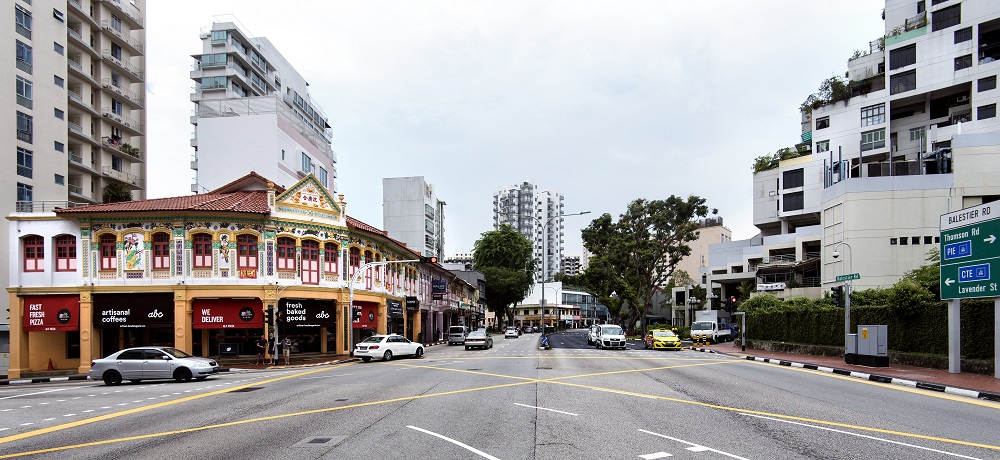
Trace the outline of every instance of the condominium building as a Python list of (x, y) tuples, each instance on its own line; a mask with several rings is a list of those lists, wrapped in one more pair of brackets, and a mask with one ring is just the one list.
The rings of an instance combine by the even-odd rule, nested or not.
[(561, 263), (562, 267), (562, 274), (569, 276), (576, 276), (581, 273), (580, 256), (564, 256)]
[(561, 270), (564, 240), (563, 205), (563, 196), (557, 192), (539, 190), (536, 184), (528, 182), (502, 188), (493, 194), (494, 216), (494, 228), (498, 228), (502, 225), (510, 225), (533, 243), (533, 254), (536, 261), (535, 281), (543, 281), (543, 272), (546, 282)]
[(309, 93), (307, 82), (265, 37), (253, 37), (234, 17), (224, 16), (216, 20), (209, 29), (201, 32), (202, 48), (201, 53), (193, 55), (194, 61), (190, 76), (195, 83), (191, 99), (195, 106), (191, 121), (194, 127), (191, 144), (195, 151), (190, 164), (196, 175), (191, 186), (192, 192), (202, 193), (224, 185), (232, 175), (232, 171), (250, 169), (274, 180), (281, 186), (289, 186), (308, 174), (314, 174), (328, 190), (335, 192), (336, 156), (331, 146), (332, 132), (326, 115)]
[(798, 157), (788, 158), (754, 173), (753, 219), (761, 233), (752, 239), (718, 244), (711, 247), (709, 266), (701, 270), (702, 282), (722, 292), (723, 298), (742, 281), (755, 282), (757, 292), (770, 292), (782, 297), (801, 295), (816, 297), (838, 283), (836, 275), (859, 274), (853, 289), (891, 286), (908, 271), (926, 263), (927, 252), (939, 246), (941, 214), (998, 200), (1000, 193), (1000, 121), (995, 114), (1000, 95), (996, 82), (1000, 71), (1000, 3), (988, 0), (945, 1), (887, 0), (884, 8), (885, 34), (872, 40), (866, 53), (857, 52), (848, 62), (847, 91), (830, 101), (803, 105), (803, 132)]
[(389, 236), (404, 243), (412, 250), (426, 257), (437, 257), (439, 261), (444, 261), (444, 207), (447, 203), (436, 196), (433, 185), (427, 183), (422, 175), (412, 177), (383, 178), (383, 225)]
[[(15, 149), (16, 164), (1, 174), (0, 195), (4, 213), (50, 211), (58, 207), (102, 203), (106, 191), (123, 198), (144, 199), (146, 194), (145, 65), (145, 0), (13, 0), (2, 10), (3, 22), (9, 24), (2, 62), (8, 62), (9, 71), (3, 73), (6, 87), (16, 90), (0, 98), (6, 125), (17, 129), (0, 131), (3, 143)], [(0, 306), (0, 352), (6, 351), (8, 324), (8, 305)], [(11, 265), (5, 252), (0, 268), (0, 278), (7, 278)], [(10, 237), (7, 226), (0, 228), (0, 240), (5, 241)]]

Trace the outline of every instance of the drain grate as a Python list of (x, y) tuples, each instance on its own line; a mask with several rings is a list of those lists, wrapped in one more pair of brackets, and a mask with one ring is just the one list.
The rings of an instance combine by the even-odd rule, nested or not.
[(292, 447), (326, 447), (331, 448), (338, 444), (347, 438), (346, 436), (314, 436), (303, 439), (292, 445)]
[(247, 388), (242, 388), (230, 391), (230, 393), (236, 393), (249, 392), (261, 389), (264, 387), (245, 387)]
[(482, 369), (480, 368), (475, 368), (471, 369), (467, 369), (467, 371), (482, 371)]
[(348, 399), (345, 399), (341, 398), (342, 399), (336, 399), (333, 401), (340, 402), (348, 401)]

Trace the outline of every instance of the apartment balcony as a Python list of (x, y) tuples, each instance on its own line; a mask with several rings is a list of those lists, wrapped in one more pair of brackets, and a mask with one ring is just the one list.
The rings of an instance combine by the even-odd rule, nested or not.
[(71, 170), (75, 170), (84, 173), (92, 175), (101, 175), (93, 166), (94, 162), (92, 158), (90, 162), (85, 163), (85, 160), (79, 152), (71, 149), (68, 153), (68, 165)]
[(101, 0), (107, 5), (120, 12), (124, 15), (124, 20), (134, 29), (140, 29), (144, 28), (144, 19), (137, 7), (129, 2), (123, 2), (120, 0)]
[(68, 201), (16, 201), (15, 212), (22, 213), (33, 213), (54, 212), (55, 210), (79, 206), (80, 204)]
[(102, 86), (109, 91), (119, 95), (136, 108), (144, 108), (144, 102), (141, 95), (129, 89), (116, 84), (109, 78), (102, 79)]
[(77, 60), (81, 58), (80, 54), (74, 56), (70, 56), (67, 60), (67, 67), (71, 72), (68, 73), (72, 76), (76, 76), (84, 80), (89, 84), (96, 86), (99, 84), (91, 74), (84, 70), (82, 64)]
[(81, 108), (86, 111), (93, 116), (100, 116), (99, 112), (92, 106), (84, 101), (81, 95), (71, 90), (67, 90), (68, 100), (72, 103), (71, 106), (75, 106)]
[(15, 30), (17, 33), (30, 40), (32, 37), (32, 33), (30, 29), (28, 29), (20, 24), (15, 23)]
[(16, 103), (28, 109), (33, 109), (33, 100), (20, 94), (16, 94)]
[(144, 179), (136, 175), (126, 172), (113, 169), (111, 166), (104, 166), (102, 172), (103, 176), (118, 181), (132, 189), (144, 189)]
[(112, 151), (122, 154), (131, 159), (140, 162), (144, 161), (139, 148), (131, 145), (129, 143), (108, 137), (102, 137), (102, 146)]
[(109, 107), (104, 107), (102, 110), (102, 115), (104, 119), (109, 120), (118, 125), (125, 128), (136, 135), (143, 135), (143, 126), (139, 121), (127, 116), (115, 113)]
[(99, 145), (94, 138), (83, 130), (82, 126), (77, 123), (69, 121), (71, 122), (67, 122), (69, 133), (74, 136), (78, 137), (95, 145)]
[(116, 39), (115, 41), (126, 46), (133, 54), (144, 54), (144, 47), (143, 43), (129, 34), (113, 26), (110, 20), (102, 20), (102, 29)]
[(93, 28), (99, 28), (99, 25), (94, 18), (92, 9), (85, 9), (80, 0), (68, 0), (68, 4), (72, 7), (69, 12), (71, 17), (78, 17), (87, 20)]
[(33, 67), (32, 64), (20, 58), (16, 58), (16, 68), (30, 75), (32, 74)]
[(91, 45), (88, 41), (85, 41), (80, 32), (70, 27), (67, 27), (67, 36), (72, 39), (70, 43), (75, 43), (78, 48), (86, 49), (90, 54), (95, 57), (99, 57), (100, 53), (95, 49)]
[(144, 80), (143, 71), (138, 67), (111, 54), (110, 49), (104, 49), (102, 53), (102, 58), (124, 71), (128, 73), (140, 81)]

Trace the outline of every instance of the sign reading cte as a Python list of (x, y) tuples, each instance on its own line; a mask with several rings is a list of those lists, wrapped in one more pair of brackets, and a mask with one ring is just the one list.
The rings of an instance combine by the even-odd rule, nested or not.
[[(1000, 296), (1000, 280), (993, 278), (995, 271), (991, 269), (994, 263), (1000, 263), (1000, 244), (996, 243), (1000, 228), (1000, 203), (993, 202), (942, 215), (940, 222), (941, 235), (940, 240), (940, 287), (942, 300), (952, 299), (994, 297)], [(999, 208), (997, 213), (992, 212), (994, 207)]]

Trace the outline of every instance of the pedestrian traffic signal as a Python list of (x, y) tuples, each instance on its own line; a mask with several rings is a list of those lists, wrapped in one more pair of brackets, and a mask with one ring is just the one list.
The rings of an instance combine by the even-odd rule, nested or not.
[(273, 307), (268, 307), (268, 308), (264, 310), (264, 323), (269, 325), (273, 324), (274, 315), (274, 311)]
[(279, 308), (275, 314), (276, 324), (283, 324), (285, 320), (285, 312), (281, 309)]
[(834, 302), (835, 306), (840, 308), (844, 308), (844, 286), (835, 286), (831, 288), (831, 296)]
[(434, 257), (427, 257), (421, 256), (419, 259), (420, 263), (436, 263), (438, 258)]

